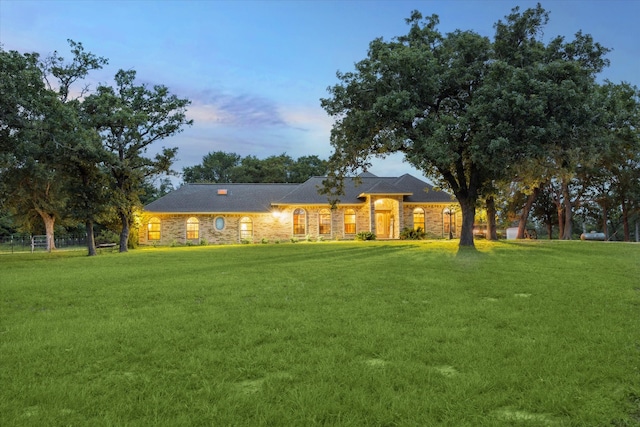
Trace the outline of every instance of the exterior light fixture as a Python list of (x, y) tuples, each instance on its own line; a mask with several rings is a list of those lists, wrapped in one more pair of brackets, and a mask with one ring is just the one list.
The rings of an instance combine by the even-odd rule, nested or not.
[(449, 240), (453, 240), (452, 223), (452, 216), (455, 215), (455, 211), (454, 207), (448, 207), (444, 209), (443, 213), (449, 216)]

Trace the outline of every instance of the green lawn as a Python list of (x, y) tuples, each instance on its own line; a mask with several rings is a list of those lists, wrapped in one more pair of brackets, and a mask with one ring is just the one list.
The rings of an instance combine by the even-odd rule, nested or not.
[(311, 426), (640, 426), (640, 244), (589, 242), (478, 242), (478, 252), (457, 253), (456, 242), (377, 242), (336, 242), (143, 249), (124, 254), (108, 253), (89, 258), (78, 252), (0, 255), (0, 426)]

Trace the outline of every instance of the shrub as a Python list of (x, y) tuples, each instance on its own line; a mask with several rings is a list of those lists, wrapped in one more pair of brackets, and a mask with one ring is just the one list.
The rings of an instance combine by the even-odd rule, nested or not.
[(376, 238), (375, 234), (369, 231), (364, 231), (357, 233), (355, 237), (356, 240), (364, 241), (369, 240), (375, 240)]
[(421, 240), (425, 238), (426, 234), (422, 228), (418, 227), (417, 229), (413, 229), (408, 227), (405, 227), (400, 233), (400, 239), (403, 240)]

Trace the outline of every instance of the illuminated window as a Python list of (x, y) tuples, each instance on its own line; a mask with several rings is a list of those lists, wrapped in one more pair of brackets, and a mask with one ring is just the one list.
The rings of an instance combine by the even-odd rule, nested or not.
[(355, 234), (356, 232), (356, 217), (355, 210), (351, 209), (346, 209), (344, 215), (344, 230), (346, 234)]
[(414, 230), (418, 230), (419, 228), (423, 231), (425, 231), (425, 214), (424, 209), (420, 208), (415, 208), (413, 212), (413, 220)]
[(220, 231), (224, 229), (225, 225), (225, 221), (223, 217), (217, 217), (214, 222), (215, 228), (216, 230)]
[(149, 220), (148, 225), (148, 240), (160, 240), (161, 234), (161, 223), (159, 218), (154, 217)]
[(240, 221), (240, 239), (243, 240), (252, 240), (253, 234), (253, 226), (252, 221), (251, 219), (247, 217), (243, 217)]
[(188, 240), (198, 239), (199, 237), (199, 222), (197, 218), (193, 217), (192, 217), (187, 220), (187, 236), (186, 236)]
[(302, 209), (299, 208), (294, 210), (293, 215), (293, 233), (302, 235), (306, 234), (306, 212)]
[(327, 209), (322, 209), (319, 213), (319, 234), (324, 235), (331, 233), (331, 212)]

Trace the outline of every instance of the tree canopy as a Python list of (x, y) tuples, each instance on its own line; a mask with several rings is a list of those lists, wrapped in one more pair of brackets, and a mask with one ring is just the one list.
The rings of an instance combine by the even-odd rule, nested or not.
[(327, 161), (320, 159), (317, 155), (302, 156), (295, 160), (285, 153), (277, 156), (270, 156), (264, 159), (259, 159), (254, 156), (242, 157), (235, 153), (229, 153), (221, 151), (217, 151), (206, 154), (201, 164), (183, 168), (183, 179), (185, 183), (211, 182), (216, 183), (301, 183), (313, 176), (324, 176), (327, 171)]
[(336, 120), (331, 133), (331, 143), (334, 150), (330, 160), (331, 177), (325, 183), (325, 192), (336, 197), (341, 193), (341, 183), (346, 175), (369, 168), (371, 156), (383, 157), (394, 152), (402, 152), (407, 161), (441, 186), (453, 192), (461, 206), (463, 218), (460, 246), (473, 246), (473, 227), (476, 205), (480, 197), (492, 192), (496, 181), (513, 179), (516, 168), (524, 159), (548, 157), (558, 167), (568, 163), (572, 155), (581, 145), (590, 146), (595, 132), (594, 120), (596, 113), (588, 100), (595, 87), (595, 76), (607, 63), (604, 57), (607, 50), (580, 32), (569, 42), (559, 37), (546, 44), (542, 41), (542, 30), (548, 19), (548, 13), (540, 5), (522, 12), (517, 7), (502, 21), (497, 21), (493, 41), (472, 31), (456, 31), (442, 35), (437, 29), (439, 21), (436, 15), (425, 18), (417, 10), (407, 19), (408, 33), (388, 41), (378, 38), (370, 43), (367, 57), (355, 64), (355, 71), (337, 74), (340, 83), (329, 88), (330, 97), (321, 100), (321, 106)]

